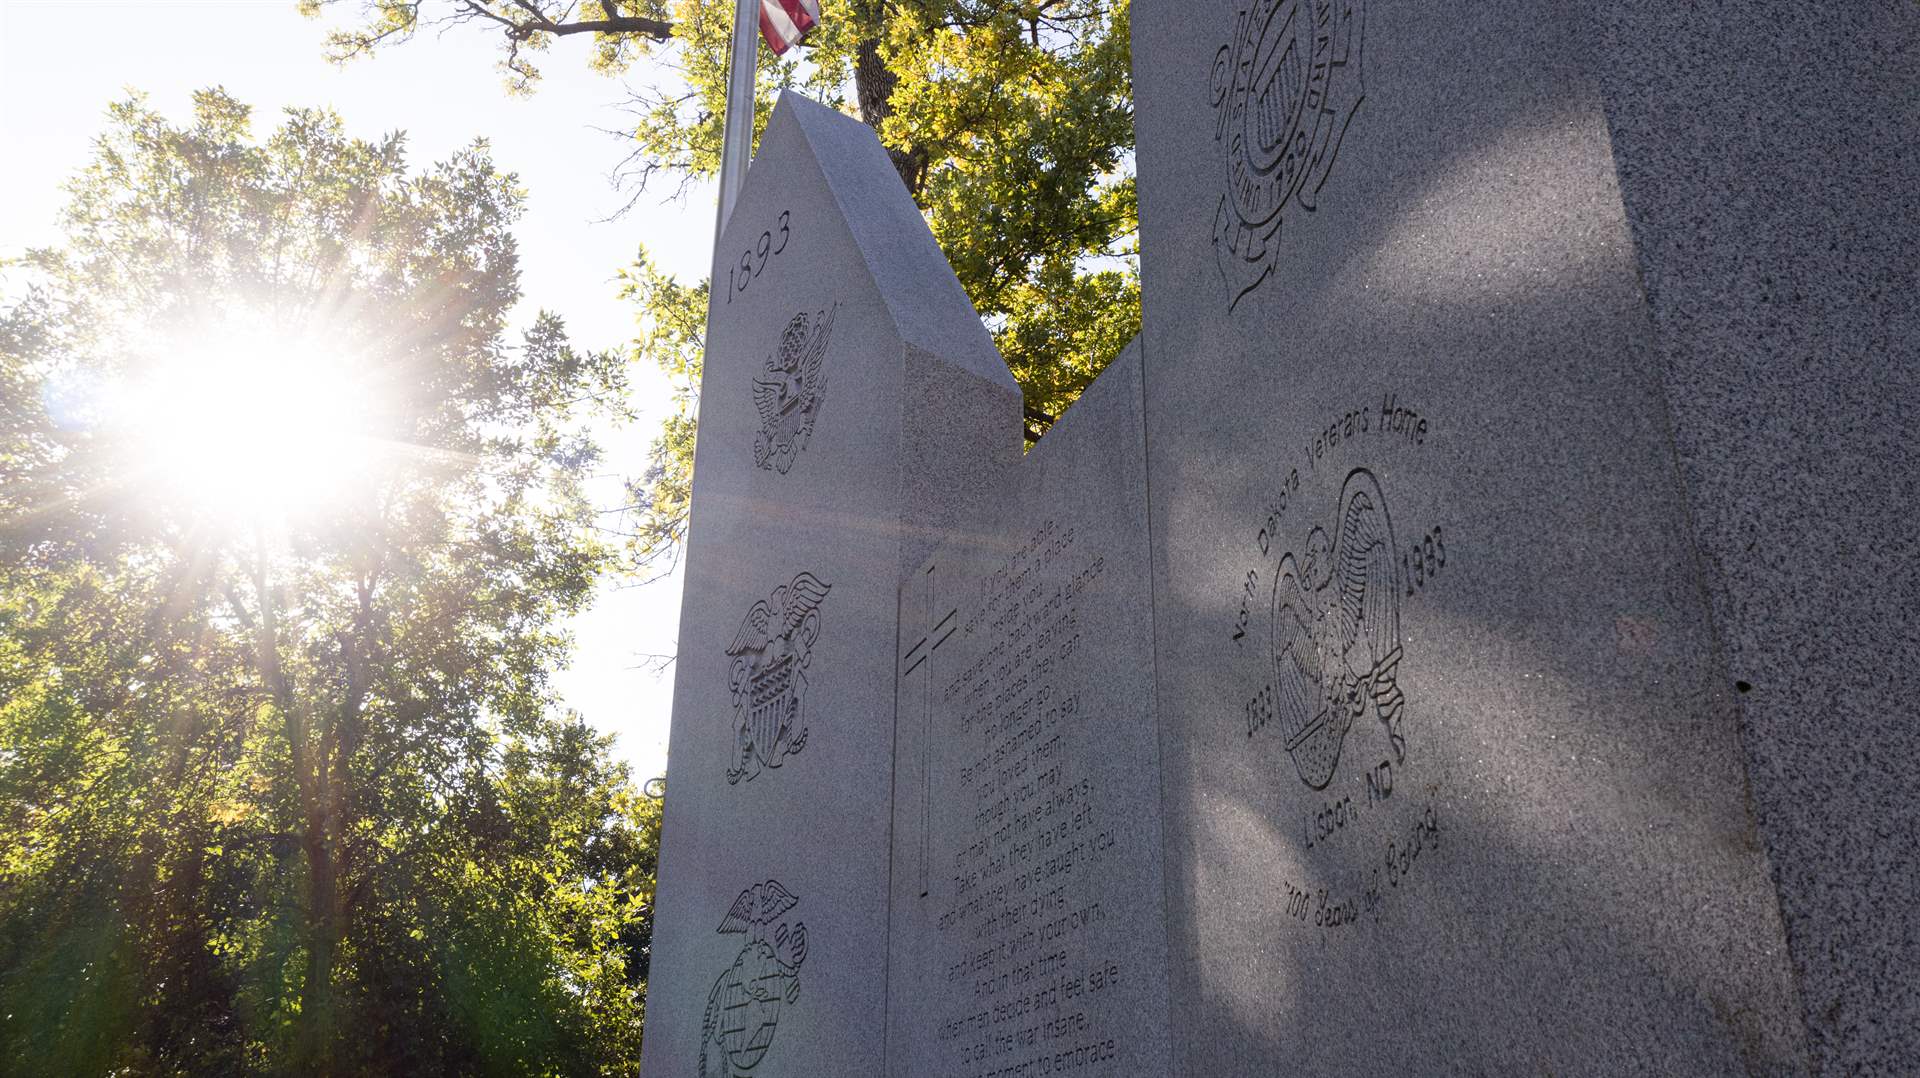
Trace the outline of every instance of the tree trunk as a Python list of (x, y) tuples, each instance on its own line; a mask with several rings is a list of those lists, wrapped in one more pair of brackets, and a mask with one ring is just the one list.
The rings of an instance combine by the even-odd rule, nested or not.
[(325, 820), (311, 819), (301, 840), (309, 871), (307, 894), (307, 965), (301, 997), (301, 1009), (296, 1057), (302, 1074), (323, 1075), (332, 1073), (336, 1023), (333, 982), (340, 942), (339, 887), (334, 861), (325, 836)]
[[(884, 17), (878, 0), (867, 0), (856, 7), (856, 16), (867, 31), (856, 46), (855, 75), (856, 98), (862, 121), (879, 132), (884, 121), (894, 113), (891, 99), (899, 78), (886, 64), (879, 50), (878, 33)], [(927, 164), (925, 152), (917, 147), (904, 149), (888, 147), (887, 153), (901, 179), (917, 203), (922, 195)]]
[(332, 1072), (335, 1029), (333, 982), (341, 935), (339, 880), (329, 832), (329, 807), (333, 802), (325, 756), (310, 741), (304, 717), (280, 661), (278, 634), (278, 603), (268, 579), (264, 536), (257, 531), (253, 578), (258, 608), (256, 664), (285, 726), (300, 813), (296, 833), (307, 865), (306, 914), (307, 959), (295, 1044), (296, 1069), (303, 1074), (324, 1075)]

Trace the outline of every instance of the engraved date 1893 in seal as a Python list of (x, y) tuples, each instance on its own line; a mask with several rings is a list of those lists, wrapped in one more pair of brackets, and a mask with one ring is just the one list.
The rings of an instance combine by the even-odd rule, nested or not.
[(1216, 211), (1211, 233), (1217, 261), (1228, 293), (1230, 310), (1272, 272), (1284, 214), (1291, 204), (1313, 212), (1350, 123), (1365, 96), (1362, 62), (1365, 0), (1257, 0), (1237, 14), (1230, 44), (1221, 47), (1213, 62), (1208, 89), (1216, 116), (1216, 141), (1226, 150), (1227, 188)]

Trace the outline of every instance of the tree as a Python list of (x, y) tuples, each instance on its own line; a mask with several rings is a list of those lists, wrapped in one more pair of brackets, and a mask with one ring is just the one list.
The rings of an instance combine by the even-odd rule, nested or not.
[[(1036, 439), (1138, 330), (1137, 210), (1131, 164), (1132, 121), (1128, 0), (824, 0), (822, 24), (804, 48), (779, 61), (760, 48), (760, 120), (775, 89), (796, 87), (830, 104), (855, 110), (878, 134), (1024, 391), (1029, 440)], [(635, 143), (624, 174), (638, 183), (709, 176), (718, 168), (733, 0), (300, 0), (309, 14), (345, 4), (357, 20), (329, 36), (330, 55), (343, 60), (379, 51), (424, 29), (471, 28), (498, 32), (508, 87), (524, 93), (539, 79), (534, 58), (561, 40), (589, 39), (591, 65), (610, 74), (626, 71), (643, 56), (661, 61), (666, 77), (634, 91)], [(704, 313), (705, 289), (666, 279), (643, 253), (626, 282), (643, 326), (637, 349), (676, 377), (680, 406), (656, 443), (647, 479), (635, 491), (640, 547), (655, 554), (672, 551), (684, 528)]]
[(479, 143), (420, 173), (408, 172), (403, 136), (356, 141), (330, 113), (294, 109), (264, 142), (251, 139), (248, 109), (222, 92), (196, 94), (192, 123), (176, 127), (137, 99), (115, 106), (91, 164), (72, 184), (63, 248), (29, 254), (19, 302), (0, 312), (0, 1060), (41, 1074), (600, 1074), (637, 1065), (658, 815), (595, 733), (559, 707), (548, 678), (570, 653), (560, 625), (620, 563), (581, 487), (599, 452), (587, 432), (622, 396), (627, 358), (572, 347), (557, 316), (541, 312), (513, 344), (505, 333), (519, 290), (512, 232), (522, 197)]

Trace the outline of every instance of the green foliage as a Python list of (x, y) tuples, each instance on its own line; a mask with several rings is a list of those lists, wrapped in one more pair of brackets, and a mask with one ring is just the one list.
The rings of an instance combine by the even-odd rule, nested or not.
[[(252, 139), (246, 107), (212, 90), (196, 96), (192, 122), (176, 127), (136, 99), (115, 107), (89, 167), (72, 183), (65, 244), (14, 266), (31, 287), (0, 319), (0, 1053), (10, 1073), (94, 1075), (431, 1074), (574, 1075), (632, 1072), (637, 1064), (659, 817), (597, 735), (559, 708), (549, 679), (571, 652), (560, 625), (623, 560), (598, 534), (582, 485), (599, 452), (587, 432), (625, 392), (626, 356), (573, 348), (558, 317), (542, 313), (511, 343), (507, 316), (520, 296), (512, 234), (522, 195), (479, 143), (420, 173), (408, 171), (403, 137), (352, 140), (329, 113), (295, 109), (263, 142)], [(341, 373), (368, 401), (357, 433), (385, 449), (336, 501), (276, 515), (225, 516), (182, 497), (149, 464), (114, 387), (150, 385), (241, 317), (329, 343)], [(236, 460), (266, 447), (234, 443)]]
[[(761, 126), (777, 89), (791, 88), (855, 113), (875, 128), (1024, 391), (1029, 439), (1037, 438), (1139, 330), (1128, 0), (822, 0), (823, 18), (807, 45), (777, 60), (761, 45), (757, 81)], [(313, 9), (336, 2), (359, 10), (362, 22), (334, 37), (335, 56), (361, 55), (426, 25), (468, 24), (500, 31), (511, 85), (523, 90), (537, 74), (526, 55), (573, 33), (591, 36), (594, 66), (613, 73), (649, 56), (654, 80), (634, 90), (635, 146), (625, 176), (642, 184), (709, 176), (717, 170), (725, 101), (732, 0), (609, 0), (575, 9), (561, 1), (304, 0)], [(661, 435), (638, 498), (637, 544), (651, 555), (670, 551), (683, 532), (692, 467), (693, 402), (701, 341), (698, 332), (661, 333), (656, 327), (699, 324), (706, 291), (672, 282), (642, 253), (624, 293), (639, 307), (641, 351), (675, 377), (680, 404)], [(396, 16), (406, 29), (381, 36)]]
[(886, 18), (880, 52), (897, 78), (891, 112), (880, 125), (883, 141), (924, 164), (915, 194), (963, 286), (994, 330), (1003, 357), (1024, 388), (1028, 411), (1056, 417), (1139, 329), (1138, 284), (1133, 239), (1138, 230), (1131, 166), (1132, 126), (1128, 6), (1120, 2), (1004, 4), (975, 1), (908, 6)]
[(648, 468), (637, 482), (628, 481), (629, 502), (637, 508), (633, 545), (645, 559), (656, 562), (672, 558), (684, 540), (690, 505), (692, 466), (709, 284), (683, 285), (656, 268), (643, 246), (633, 266), (620, 272), (621, 297), (635, 305), (639, 330), (633, 345), (640, 359), (654, 363), (667, 374), (673, 395), (672, 408), (651, 448)]

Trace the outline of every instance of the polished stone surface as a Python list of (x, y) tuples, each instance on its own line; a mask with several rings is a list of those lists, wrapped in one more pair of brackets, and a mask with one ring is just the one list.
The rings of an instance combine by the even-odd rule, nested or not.
[(1725, 11), (1650, 1), (1436, 5), (1407, 0), (1137, 0), (1132, 9), (1145, 320), (1142, 336), (1023, 459), (1018, 392), (870, 131), (791, 96), (772, 118), (719, 263), (702, 408), (644, 1073), (862, 1076), (1900, 1073), (1920, 1057), (1916, 692), (1920, 455), (1907, 418), (1920, 407), (1920, 6), (1756, 3)]

